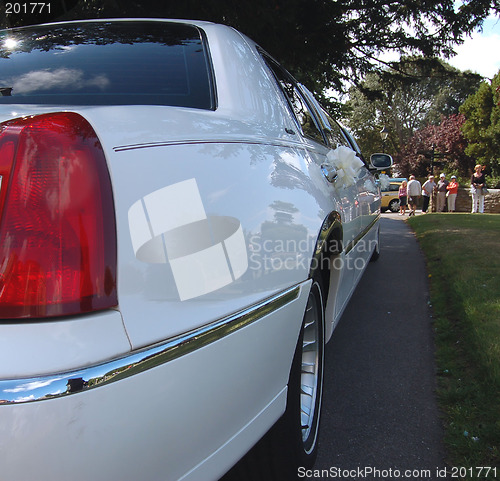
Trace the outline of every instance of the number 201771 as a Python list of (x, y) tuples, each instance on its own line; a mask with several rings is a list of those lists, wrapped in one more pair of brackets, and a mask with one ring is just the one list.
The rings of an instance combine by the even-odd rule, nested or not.
[(7, 15), (12, 14), (32, 14), (51, 13), (51, 4), (43, 2), (43, 3), (36, 2), (30, 3), (19, 3), (6, 3), (5, 6), (6, 10), (5, 12)]

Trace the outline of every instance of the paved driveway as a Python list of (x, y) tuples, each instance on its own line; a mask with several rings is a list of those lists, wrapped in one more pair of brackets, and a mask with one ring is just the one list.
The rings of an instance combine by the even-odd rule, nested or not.
[(409, 475), (406, 479), (440, 479), (435, 469), (444, 467), (444, 450), (442, 444), (442, 429), (435, 398), (435, 370), (433, 356), (433, 336), (428, 299), (427, 277), (424, 259), (412, 232), (399, 215), (383, 214), (381, 224), (382, 253), (378, 261), (369, 265), (327, 347), (326, 358), (326, 379), (320, 447), (315, 469), (326, 469), (338, 479), (399, 479)]

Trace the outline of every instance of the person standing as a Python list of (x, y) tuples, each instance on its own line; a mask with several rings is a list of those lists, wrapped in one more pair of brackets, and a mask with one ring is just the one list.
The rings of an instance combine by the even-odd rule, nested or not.
[(437, 207), (436, 211), (439, 212), (443, 212), (446, 202), (447, 187), (449, 182), (446, 180), (445, 175), (446, 174), (442, 173), (440, 175), (440, 180), (438, 181), (437, 188)]
[(448, 205), (448, 212), (455, 212), (456, 196), (457, 198), (459, 184), (458, 184), (456, 176), (453, 175), (447, 187), (448, 193), (448, 201), (447, 199)]
[(399, 189), (398, 195), (399, 199), (400, 209), (400, 215), (404, 215), (406, 211), (407, 205), (407, 181), (403, 180)]
[(436, 189), (437, 185), (434, 180), (434, 176), (429, 174), (428, 180), (423, 184), (422, 189), (422, 200), (423, 198), (422, 212), (426, 213), (428, 209), (431, 197), (433, 193)]
[(484, 196), (483, 189), (485, 186), (485, 175), (483, 171), (482, 166), (478, 164), (474, 167), (475, 172), (471, 177), (472, 211), (472, 213), (484, 213)]
[(409, 216), (415, 215), (416, 210), (421, 194), (421, 190), (422, 190), (420, 182), (416, 179), (414, 175), (411, 175), (408, 184), (407, 189), (408, 197), (408, 201), (410, 209)]

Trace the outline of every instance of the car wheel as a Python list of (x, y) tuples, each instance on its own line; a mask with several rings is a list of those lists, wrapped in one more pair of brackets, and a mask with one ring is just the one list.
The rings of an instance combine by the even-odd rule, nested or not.
[[(299, 467), (309, 468), (313, 466), (317, 453), (318, 435), (320, 422), (323, 386), (324, 356), (324, 314), (323, 293), (319, 282), (313, 281), (309, 295), (299, 338), (294, 355), (288, 386), (287, 409), (276, 427), (277, 429), (279, 446), (273, 454), (284, 457), (282, 461), (281, 476), (275, 479), (296, 479)], [(285, 472), (287, 477), (283, 478)]]
[(398, 199), (393, 199), (389, 204), (389, 210), (392, 212), (399, 212), (400, 207), (400, 203)]
[(312, 286), (307, 305), (301, 333), (302, 341), (302, 346), (298, 346), (297, 353), (299, 357), (296, 368), (300, 373), (300, 383), (296, 382), (290, 388), (291, 397), (299, 398), (300, 427), (302, 442), (300, 446), (304, 466), (311, 462), (307, 458), (316, 453), (319, 427), (323, 385), (324, 355), (324, 313), (321, 286), (316, 282)]
[(297, 479), (299, 466), (308, 469), (312, 467), (316, 458), (323, 386), (324, 352), (324, 310), (322, 289), (318, 282), (314, 281), (310, 291), (301, 329), (294, 355), (289, 379), (286, 411), (280, 419), (266, 435), (221, 481), (260, 481), (264, 479), (271, 481), (281, 481), (285, 479)]

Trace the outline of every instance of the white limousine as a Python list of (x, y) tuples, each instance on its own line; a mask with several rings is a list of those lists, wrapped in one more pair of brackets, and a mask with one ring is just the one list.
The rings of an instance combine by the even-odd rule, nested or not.
[(7, 480), (68, 481), (218, 480), (260, 440), (258, 467), (278, 479), (314, 462), (321, 407), (324, 349), (368, 261), (379, 256), (380, 191), (375, 171), (391, 167), (391, 156), (376, 153), (365, 161), (351, 136), (320, 106), (311, 93), (254, 42), (232, 28), (206, 22), (138, 19), (70, 22), (3, 30), (0, 34), (0, 478)]

